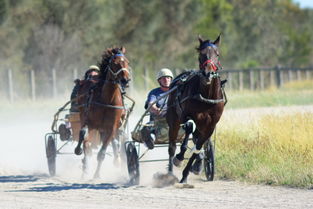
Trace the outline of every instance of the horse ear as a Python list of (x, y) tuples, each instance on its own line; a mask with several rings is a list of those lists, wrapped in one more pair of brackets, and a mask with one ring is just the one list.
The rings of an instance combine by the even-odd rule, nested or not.
[(121, 46), (120, 49), (123, 54), (125, 54), (126, 50), (125, 47)]
[(221, 38), (221, 33), (220, 33), (216, 40), (213, 42), (215, 45), (219, 46)]
[(202, 42), (203, 44), (203, 40), (201, 36), (200, 35), (199, 33), (198, 38), (199, 41), (201, 46)]

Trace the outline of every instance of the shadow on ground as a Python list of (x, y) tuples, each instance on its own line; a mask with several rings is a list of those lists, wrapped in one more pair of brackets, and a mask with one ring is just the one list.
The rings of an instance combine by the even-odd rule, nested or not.
[(48, 175), (44, 174), (41, 174), (37, 175), (16, 175), (4, 176), (0, 176), (0, 183), (12, 183), (31, 182), (35, 182), (39, 180), (40, 179), (44, 178), (48, 178)]

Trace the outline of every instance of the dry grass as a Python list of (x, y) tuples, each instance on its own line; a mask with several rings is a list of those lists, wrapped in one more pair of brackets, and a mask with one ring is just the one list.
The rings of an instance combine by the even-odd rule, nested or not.
[(269, 184), (309, 188), (313, 186), (313, 142), (312, 138), (313, 134), (313, 110), (311, 105), (308, 112), (279, 111), (275, 112), (262, 114), (257, 110), (253, 110), (255, 114), (242, 114), (238, 119), (230, 115), (223, 119), (219, 125), (216, 156), (218, 176), (222, 178), (235, 179), (242, 179), (253, 182)]

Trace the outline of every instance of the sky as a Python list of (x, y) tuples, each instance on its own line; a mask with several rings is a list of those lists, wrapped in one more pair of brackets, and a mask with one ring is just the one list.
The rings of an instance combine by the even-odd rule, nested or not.
[(299, 4), (300, 8), (313, 8), (313, 0), (293, 0), (293, 2), (295, 2)]

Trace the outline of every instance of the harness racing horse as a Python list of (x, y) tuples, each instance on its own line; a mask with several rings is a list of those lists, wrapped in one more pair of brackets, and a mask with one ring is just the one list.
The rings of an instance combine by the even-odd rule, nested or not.
[[(98, 163), (94, 178), (99, 178), (99, 174), (103, 160), (104, 160), (107, 147), (117, 136), (119, 127), (121, 126), (126, 113), (123, 100), (124, 88), (128, 86), (128, 82), (130, 81), (129, 62), (125, 55), (125, 48), (109, 48), (103, 53), (101, 63), (99, 63), (100, 73), (99, 82), (95, 85), (88, 81), (82, 85), (78, 92), (78, 101), (80, 114), (81, 126), (78, 143), (74, 154), (81, 155), (84, 149), (83, 168), (83, 173), (87, 173), (88, 162), (92, 152), (91, 150), (92, 144), (90, 137), (85, 137), (86, 133), (91, 133), (96, 130), (100, 133), (100, 143), (102, 143), (101, 147), (97, 155), (97, 159)], [(117, 148), (115, 143), (112, 143), (115, 154)], [(83, 149), (82, 151), (81, 145), (83, 142)], [(114, 154), (115, 159), (118, 157)]]
[[(166, 116), (167, 122), (169, 126), (169, 146), (168, 150), (169, 156), (169, 164), (168, 171), (171, 175), (173, 171), (173, 164), (178, 167), (183, 160), (187, 145), (188, 137), (186, 136), (182, 144), (180, 153), (174, 157), (176, 146), (178, 131), (180, 127), (180, 124), (186, 123), (190, 119), (194, 121), (196, 128), (194, 134), (195, 140), (195, 147), (192, 149), (193, 153), (183, 171), (183, 175), (180, 183), (186, 183), (188, 175), (195, 159), (199, 159), (199, 154), (202, 147), (205, 142), (210, 142), (210, 138), (223, 112), (225, 101), (220, 78), (217, 72), (221, 67), (219, 60), (219, 52), (218, 47), (220, 43), (220, 34), (215, 41), (203, 40), (199, 35), (199, 46), (197, 50), (199, 54), (199, 64), (200, 70), (198, 71), (187, 72), (187, 77), (184, 82), (180, 84), (174, 80), (172, 88), (177, 88), (169, 94), (167, 115)], [(183, 73), (177, 77), (184, 77)]]

